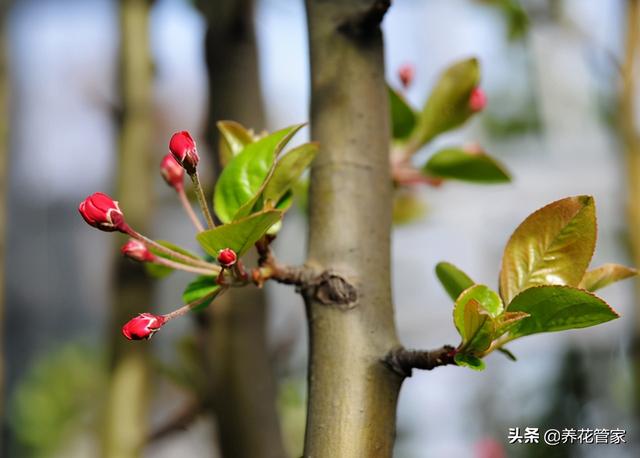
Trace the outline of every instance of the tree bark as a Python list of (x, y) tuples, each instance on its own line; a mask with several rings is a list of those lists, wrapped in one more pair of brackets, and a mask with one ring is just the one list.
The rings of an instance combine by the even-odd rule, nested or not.
[[(150, 3), (146, 0), (120, 0), (120, 83), (121, 93), (118, 180), (116, 194), (131, 226), (144, 233), (150, 225), (152, 215), (150, 206), (153, 190), (153, 177), (157, 166), (151, 161), (152, 129), (152, 67), (149, 46), (148, 21)], [(129, 342), (122, 337), (120, 330), (121, 326), (151, 301), (152, 285), (140, 264), (135, 264), (118, 256), (115, 265), (115, 285), (111, 321), (109, 328), (111, 370), (103, 440), (103, 457), (140, 457), (147, 434), (150, 372), (149, 355), (149, 345)]]
[[(209, 401), (216, 417), (222, 456), (237, 458), (281, 458), (286, 456), (276, 406), (276, 383), (270, 366), (266, 330), (266, 301), (262, 290), (250, 286), (231, 291), (217, 300), (215, 306), (208, 309), (205, 332), (205, 362), (210, 381)], [(217, 152), (218, 134), (215, 124), (218, 120), (232, 119), (258, 131), (264, 128), (264, 114), (260, 87), (256, 43), (253, 22), (253, 0), (234, 1), (202, 2), (201, 8), (208, 22), (205, 45), (210, 95), (207, 135), (212, 151)], [(220, 170), (217, 154), (213, 154), (216, 170)]]
[(382, 35), (379, 24), (390, 2), (371, 0), (307, 0), (311, 69), (311, 113), (312, 139), (319, 141), (321, 150), (312, 167), (310, 194), (310, 230), (308, 266), (321, 271), (330, 271), (355, 288), (355, 295), (342, 296), (339, 291), (324, 295), (305, 293), (309, 325), (310, 346), (308, 416), (305, 443), (305, 457), (391, 457), (395, 436), (396, 405), (402, 377), (381, 362), (391, 350), (399, 345), (396, 335), (390, 282), (391, 179), (389, 165), (390, 132), (384, 71)]

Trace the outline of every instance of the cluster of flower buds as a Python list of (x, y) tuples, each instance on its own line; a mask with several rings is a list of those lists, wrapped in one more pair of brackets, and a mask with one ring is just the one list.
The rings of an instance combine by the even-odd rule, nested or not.
[(399, 67), (398, 72), (398, 77), (403, 87), (406, 89), (411, 85), (414, 79), (415, 75), (415, 68), (411, 63), (406, 63)]
[[(81, 202), (78, 209), (84, 220), (90, 225), (103, 231), (110, 232), (118, 231), (132, 236), (121, 248), (121, 252), (124, 256), (139, 262), (149, 262), (175, 269), (215, 276), (220, 270), (219, 266), (203, 260), (190, 258), (184, 254), (162, 245), (138, 233), (126, 223), (124, 215), (115, 200), (103, 193), (98, 192), (91, 195)], [(185, 172), (191, 176), (197, 193), (203, 196), (196, 170), (199, 160), (195, 142), (188, 132), (182, 131), (174, 134), (169, 143), (170, 153), (164, 156), (160, 164), (160, 172), (167, 184), (176, 190), (187, 212), (199, 231), (203, 229), (186, 196), (184, 188), (184, 178)], [(122, 333), (128, 340), (139, 340), (148, 339), (168, 321), (187, 312), (207, 298), (203, 298), (180, 307), (167, 315), (156, 315), (149, 313), (142, 313), (132, 319), (123, 326)], [(234, 266), (237, 261), (237, 254), (231, 249), (220, 250), (218, 258), (220, 265), (226, 268)], [(203, 212), (210, 218), (206, 204), (200, 198)], [(150, 246), (164, 254), (158, 256), (150, 251)]]
[(174, 158), (184, 169), (189, 175), (195, 174), (199, 159), (195, 142), (187, 130), (174, 133), (170, 140), (169, 148)]
[(130, 340), (141, 340), (150, 339), (153, 335), (156, 332), (167, 322), (167, 318), (162, 315), (156, 315), (149, 313), (142, 313), (132, 319), (123, 326), (122, 332), (125, 337)]
[(469, 108), (474, 112), (479, 112), (483, 110), (487, 104), (487, 98), (483, 90), (479, 87), (475, 87), (471, 92), (469, 99)]

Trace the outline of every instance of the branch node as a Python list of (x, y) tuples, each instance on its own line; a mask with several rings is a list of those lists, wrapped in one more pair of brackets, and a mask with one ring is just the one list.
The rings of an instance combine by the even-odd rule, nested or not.
[(379, 31), (379, 27), (383, 19), (386, 12), (391, 4), (391, 0), (374, 0), (369, 7), (348, 17), (338, 25), (338, 30), (348, 36), (355, 38), (363, 38), (372, 34), (372, 32)]
[(411, 377), (413, 368), (427, 370), (431, 370), (437, 367), (446, 365), (455, 364), (454, 358), (456, 350), (453, 346), (445, 345), (437, 350), (408, 350), (403, 347), (398, 347), (391, 350), (382, 361), (388, 368), (403, 378)]
[(352, 308), (355, 304), (357, 300), (357, 292), (356, 288), (341, 276), (329, 271), (325, 271), (308, 283), (307, 288), (312, 289), (314, 298), (324, 305), (335, 305), (344, 308)]

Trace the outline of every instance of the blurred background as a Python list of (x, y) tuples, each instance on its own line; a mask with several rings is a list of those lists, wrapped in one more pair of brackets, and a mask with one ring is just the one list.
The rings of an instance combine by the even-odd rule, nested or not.
[[(108, 192), (154, 238), (170, 240), (196, 250), (193, 230), (174, 195), (156, 172), (172, 132), (189, 129), (199, 142), (206, 182), (211, 183), (215, 166), (215, 119), (236, 119), (260, 131), (308, 120), (309, 78), (304, 2), (285, 0), (191, 2), (184, 0), (46, 0), (2, 1), (0, 96), (0, 224), (4, 285), (2, 304), (3, 350), (2, 455), (14, 457), (128, 456), (108, 448), (115, 437), (145, 437), (144, 457), (216, 456), (252, 441), (231, 424), (243, 421), (277, 437), (271, 456), (301, 456), (304, 431), (307, 339), (303, 302), (291, 287), (267, 284), (264, 310), (256, 312), (211, 312), (170, 325), (147, 345), (123, 341), (118, 327), (137, 311), (172, 311), (190, 277), (177, 273), (161, 281), (147, 281), (138, 267), (118, 260), (117, 246), (125, 240), (90, 229), (77, 214), (77, 203), (95, 191)], [(429, 348), (458, 343), (449, 300), (432, 271), (439, 260), (452, 261), (477, 281), (496, 287), (502, 249), (512, 231), (527, 214), (556, 199), (575, 194), (594, 194), (598, 208), (599, 241), (593, 264), (612, 262), (638, 266), (640, 228), (633, 216), (640, 206), (640, 167), (632, 167), (638, 149), (633, 60), (639, 58), (637, 0), (395, 0), (384, 21), (388, 82), (398, 88), (397, 68), (409, 62), (416, 68), (415, 80), (405, 96), (420, 107), (440, 72), (456, 59), (479, 56), (488, 108), (462, 129), (441, 137), (419, 155), (427, 158), (437, 146), (476, 141), (506, 165), (515, 180), (511, 184), (485, 187), (449, 182), (417, 191), (426, 211), (419, 217), (393, 231), (393, 286), (399, 335), (407, 347)], [(449, 367), (417, 373), (403, 385), (398, 413), (397, 457), (638, 457), (640, 303), (636, 286), (631, 280), (608, 288), (600, 294), (621, 313), (623, 318), (594, 328), (525, 338), (510, 346), (518, 361), (491, 354), (484, 373)], [(509, 427), (626, 429), (627, 445), (540, 446), (508, 444)], [(306, 218), (301, 210), (291, 210), (274, 247), (284, 262), (301, 263), (305, 257)], [(256, 344), (245, 361), (235, 337), (247, 332)], [(227, 386), (243, 387), (260, 398), (235, 402)], [(277, 406), (256, 416), (248, 411), (273, 393)], [(130, 419), (149, 418), (147, 427)]]

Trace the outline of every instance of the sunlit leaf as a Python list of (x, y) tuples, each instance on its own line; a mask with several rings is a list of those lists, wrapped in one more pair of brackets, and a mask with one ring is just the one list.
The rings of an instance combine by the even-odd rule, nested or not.
[(402, 140), (407, 138), (412, 132), (416, 124), (417, 114), (404, 98), (404, 97), (392, 88), (388, 87), (391, 117), (392, 135), (394, 140)]
[[(238, 155), (234, 157), (223, 170), (216, 184), (214, 198), (214, 206), (217, 216), (224, 222), (229, 222), (236, 218), (239, 209), (248, 203), (254, 202), (278, 155), (288, 142), (303, 125), (299, 124), (282, 129), (246, 146)], [(248, 205), (250, 210), (253, 205)]]
[(246, 218), (216, 227), (216, 228), (199, 233), (196, 238), (205, 252), (213, 257), (217, 257), (219, 250), (226, 248), (230, 248), (236, 252), (239, 257), (245, 254), (267, 231), (272, 226), (280, 220), (282, 213), (276, 210), (253, 214)]
[(422, 111), (419, 116), (417, 125), (412, 136), (417, 143), (424, 144), (443, 132), (459, 127), (471, 117), (473, 113), (469, 106), (469, 98), (473, 89), (480, 83), (480, 67), (477, 59), (471, 58), (453, 64), (443, 73), (433, 89)]
[(471, 354), (458, 353), (454, 356), (454, 360), (457, 365), (462, 367), (466, 367), (470, 368), (474, 370), (481, 371), (485, 369), (485, 364), (483, 360)]
[[(144, 265), (148, 274), (157, 278), (162, 278), (172, 273), (174, 269), (161, 265), (147, 262)], [(167, 241), (161, 240), (156, 242), (165, 247), (182, 254), (197, 260), (201, 260), (201, 258), (195, 254), (179, 246)], [(149, 246), (149, 250), (156, 256), (172, 260), (181, 261), (163, 252), (158, 251), (155, 247)]]
[(220, 132), (220, 141), (219, 145), (220, 163), (224, 166), (234, 157), (238, 155), (246, 146), (254, 141), (253, 137), (250, 131), (240, 124), (234, 121), (220, 121), (216, 124)]
[(638, 271), (635, 269), (612, 263), (607, 263), (595, 269), (586, 272), (579, 285), (580, 288), (590, 291), (595, 291), (615, 282), (637, 275), (638, 275)]
[(192, 282), (188, 284), (183, 293), (182, 299), (185, 304), (191, 303), (211, 294), (216, 293), (212, 298), (193, 308), (192, 311), (198, 311), (208, 307), (215, 298), (216, 295), (220, 293), (222, 289), (220, 285), (218, 285), (215, 277), (211, 276), (199, 276), (192, 281)]
[(511, 337), (518, 337), (543, 332), (559, 331), (592, 326), (618, 318), (620, 316), (605, 302), (590, 292), (567, 286), (548, 285), (529, 288), (515, 297), (509, 306), (509, 312), (524, 312), (531, 315), (521, 320), (510, 332)]
[(286, 153), (277, 161), (272, 174), (269, 178), (263, 192), (263, 198), (265, 202), (277, 203), (293, 186), (314, 159), (318, 151), (318, 143), (306, 143)]
[(488, 184), (510, 182), (510, 177), (503, 166), (495, 159), (484, 153), (471, 153), (459, 148), (449, 148), (438, 151), (432, 156), (421, 170), (428, 176), (478, 183), (484, 183)]
[(435, 272), (442, 285), (450, 297), (455, 301), (462, 292), (474, 284), (473, 280), (462, 271), (452, 264), (447, 262), (441, 262), (436, 265)]
[(519, 312), (507, 311), (502, 314), (497, 318), (496, 323), (496, 327), (493, 339), (497, 338), (513, 329), (520, 321), (529, 316), (529, 314), (524, 312)]
[(563, 199), (552, 203), (538, 210), (525, 219), (512, 235), (505, 248), (500, 276), (500, 293), (507, 304), (520, 292), (532, 286), (548, 284), (578, 286), (588, 266), (594, 251), (596, 240), (596, 220), (594, 199), (589, 196), (578, 196)]

